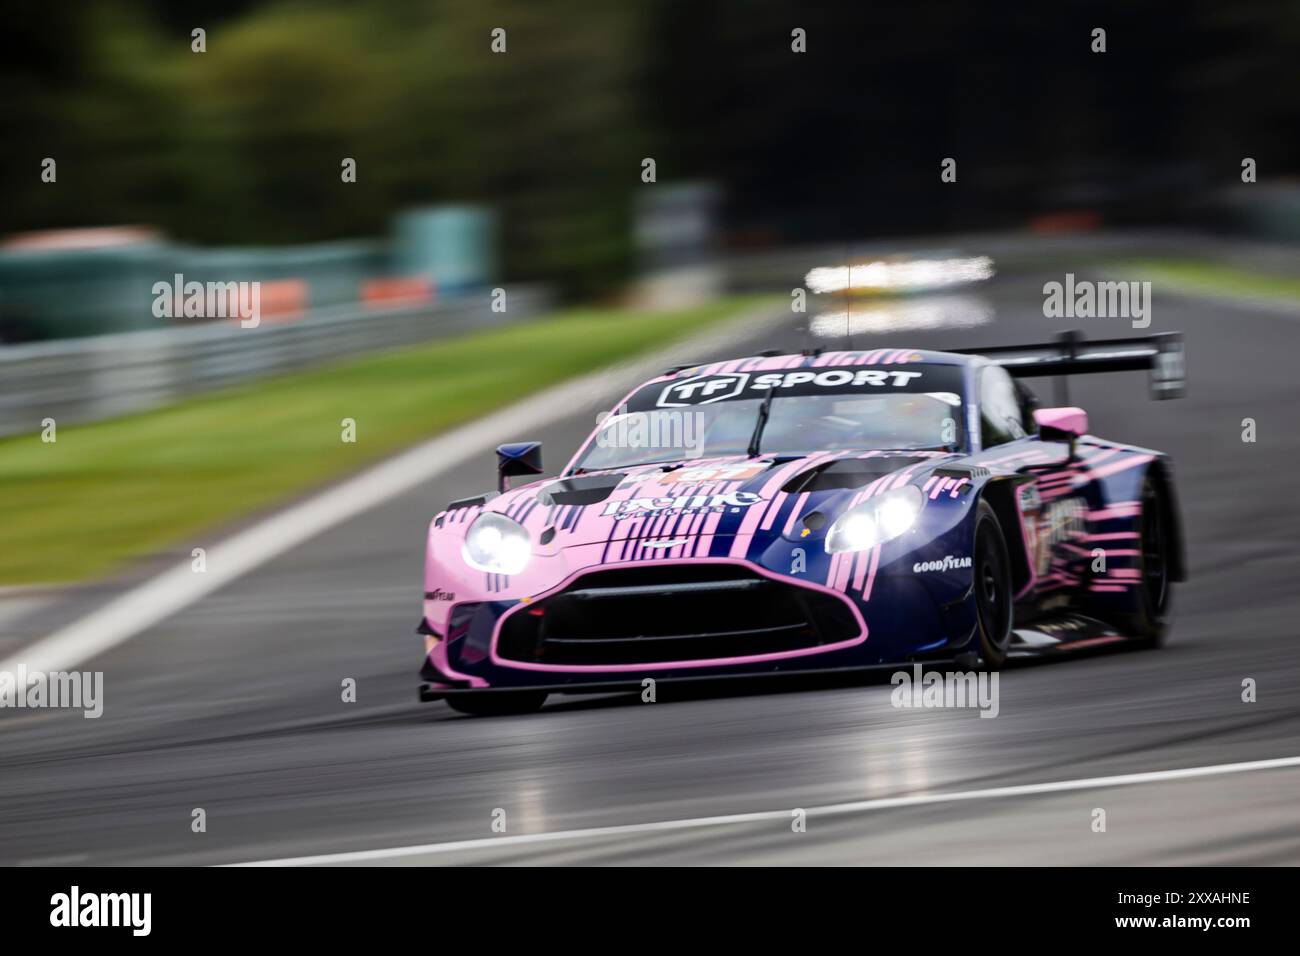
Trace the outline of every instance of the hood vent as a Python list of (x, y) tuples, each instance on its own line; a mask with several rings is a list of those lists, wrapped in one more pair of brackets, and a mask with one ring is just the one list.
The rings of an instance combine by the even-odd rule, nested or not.
[(921, 460), (911, 456), (893, 456), (865, 459), (843, 459), (830, 462), (795, 476), (781, 490), (789, 494), (848, 489), (862, 487), (875, 480)]
[(543, 505), (566, 506), (574, 505), (581, 506), (595, 504), (606, 500), (625, 477), (625, 473), (573, 477), (559, 481), (538, 491), (537, 498)]
[(972, 466), (954, 466), (936, 468), (933, 473), (936, 477), (978, 480), (988, 477), (990, 473), (986, 467), (972, 465)]

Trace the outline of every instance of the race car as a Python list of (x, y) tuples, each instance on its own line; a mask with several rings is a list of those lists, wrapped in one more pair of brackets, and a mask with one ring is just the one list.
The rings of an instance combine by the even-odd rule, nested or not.
[[(1167, 455), (1090, 435), (1086, 411), (1067, 404), (1068, 375), (1147, 370), (1153, 398), (1179, 397), (1184, 386), (1181, 334), (1087, 342), (1069, 332), (1055, 343), (952, 352), (899, 348), (769, 354), (671, 370), (631, 391), (600, 423), (557, 477), (510, 488), (511, 478), (543, 474), (538, 442), (521, 442), (498, 448), (498, 491), (451, 503), (433, 518), (427, 536), (420, 696), (471, 714), (519, 713), (539, 709), (549, 694), (639, 689), (657, 682), (951, 663), (962, 668), (997, 668), (1015, 657), (1062, 654), (1120, 642), (1158, 644), (1168, 628), (1173, 582), (1185, 580), (1186, 566), (1172, 471)], [(1055, 407), (1041, 407), (1023, 379), (1056, 375), (1060, 397)]]

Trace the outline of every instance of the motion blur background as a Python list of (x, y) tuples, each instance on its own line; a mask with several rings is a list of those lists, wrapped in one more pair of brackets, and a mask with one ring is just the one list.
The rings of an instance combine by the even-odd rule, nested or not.
[[(91, 432), (57, 462), (16, 438), (155, 410), (192, 411), (194, 397), (383, 350), (436, 343), (411, 363), (448, 358), (435, 341), (504, 326), (491, 354), (503, 375), (502, 342), (531, 352), (509, 380), (534, 386), (696, 328), (738, 307), (737, 294), (791, 294), (812, 266), (956, 252), (993, 257), (995, 270), (1095, 267), (1238, 294), (1300, 295), (1300, 103), (1296, 65), (1300, 4), (1281, 2), (1056, 3), (1050, 8), (953, 2), (812, 5), (742, 0), (598, 2), (172, 2), (133, 0), (38, 5), (0, 0), (0, 191), (0, 440), (7, 476), (8, 557), (0, 556), (0, 585), (75, 579), (151, 552), (179, 533), (254, 509), (491, 407), (489, 382), (473, 382), (483, 397), (439, 418), (447, 397), (413, 391), (406, 407), (366, 406), (356, 385), (338, 415), (370, 414), (363, 451), (343, 461), (333, 434), (288, 450), (283, 426), (256, 455), (241, 405), (227, 406), (229, 445), (212, 419), (147, 420), (104, 441), (92, 454)], [(253, 333), (211, 313), (159, 315), (157, 282), (259, 282), (263, 327)], [(882, 317), (876, 331), (986, 324), (994, 312), (983, 301), (957, 298)], [(148, 459), (147, 450), (200, 443), (190, 470), (169, 490), (140, 491), (176, 460)], [(87, 550), (72, 497), (126, 525)], [(203, 480), (225, 461), (248, 483), (215, 508)], [(284, 380), (277, 404), (321, 421), (302, 379)], [(565, 306), (585, 309), (583, 330), (519, 325)], [(275, 447), (316, 463), (277, 480)], [(161, 498), (176, 501), (168, 522), (143, 517)], [(627, 341), (629, 309), (643, 311), (635, 342)], [(545, 360), (527, 335), (566, 356)], [(316, 390), (346, 391), (342, 371)]]
[[(97, 648), (64, 662), (105, 674), (104, 720), (65, 710), (0, 712), (0, 862), (225, 862), (486, 836), (489, 809), (506, 806), (527, 833), (1289, 756), (1300, 753), (1295, 576), (1296, 356), (1300, 340), (1300, 4), (1278, 0), (1054, 0), (1050, 3), (481, 0), (0, 2), (0, 670), (26, 664), (45, 645)], [(445, 502), (491, 488), (496, 442), (542, 438), (552, 472), (628, 386), (668, 365), (812, 345), (941, 348), (1042, 341), (1072, 325), (1094, 338), (1136, 334), (1127, 317), (1064, 319), (1045, 312), (1044, 285), (1073, 274), (1153, 283), (1150, 331), (1186, 334), (1189, 390), (1181, 402), (1149, 402), (1139, 376), (1087, 376), (1070, 387), (1101, 436), (1167, 450), (1176, 463), (1192, 572), (1169, 648), (1007, 672), (999, 719), (892, 710), (884, 686), (703, 699), (645, 708), (633, 700), (555, 701), (534, 717), (469, 722), (415, 701), (423, 528)], [(548, 861), (1296, 863), (1295, 770), (1291, 771), (1112, 793), (1114, 837), (1097, 836), (1072, 796), (900, 811), (875, 829), (854, 816), (791, 844), (788, 827), (736, 842), (725, 832), (538, 854)], [(440, 472), (239, 573), (222, 564), (223, 545), (314, 490), (437, 434), (457, 452)], [(993, 277), (943, 289), (892, 290), (791, 311), (812, 267), (963, 259), (991, 263)], [(160, 318), (154, 285), (184, 281), (261, 283), (259, 326), (207, 315)], [(135, 585), (179, 580), (192, 594), (162, 620)], [(545, 387), (605, 369), (582, 402), (534, 399)], [(213, 809), (211, 833), (190, 832), (191, 808)], [(1259, 681), (1259, 703), (1241, 702), (1242, 677)], [(339, 701), (343, 677), (357, 679), (357, 703)]]
[[(1284, 2), (1055, 3), (1050, 8), (956, 2), (809, 5), (745, 0), (517, 3), (504, 0), (321, 2), (111, 0), (39, 5), (0, 0), (0, 192), (0, 461), (6, 463), (0, 586), (74, 580), (152, 553), (186, 533), (266, 506), (533, 388), (699, 328), (747, 304), (737, 295), (790, 295), (811, 267), (896, 257), (992, 256), (996, 271), (1095, 268), (1234, 294), (1300, 297), (1300, 102), (1296, 66), (1300, 5)], [(156, 283), (260, 283), (262, 328), (249, 330), (212, 314), (159, 316)], [(996, 311), (978, 298), (915, 301), (859, 332), (986, 325)], [(32, 443), (48, 421), (64, 428), (118, 421), (127, 431), (88, 431), (57, 459)], [(257, 440), (247, 410), (267, 408), (268, 392), (226, 391), (271, 377), (281, 418)], [(364, 440), (350, 452), (318, 423), (366, 414)], [(341, 359), (411, 348), (402, 368), (336, 367)], [(447, 372), (449, 337), (459, 341), (459, 381)], [(409, 390), (404, 404), (380, 392), (398, 380)]]
[[(642, 157), (656, 158), (660, 184), (700, 180), (718, 186), (720, 239), (730, 249), (1017, 226), (1051, 215), (1075, 224), (1195, 224), (1300, 240), (1295, 174), (1300, 166), (1300, 101), (1296, 65), (1300, 5), (1279, 0), (1126, 3), (1067, 0), (1050, 6), (964, 3), (791, 4), (750, 0), (646, 0), (640, 3), (389, 0), (302, 3), (204, 0), (180, 5), (154, 0), (35, 5), (4, 0), (1, 118), (6, 146), (0, 158), (6, 232), (66, 227), (144, 225), (180, 242), (208, 246), (279, 245), (383, 237), (403, 210), (434, 204), (474, 204), (490, 210), (498, 224), (501, 279), (555, 282), (567, 298), (599, 296), (619, 289), (635, 270), (633, 215)], [(1242, 190), (1238, 174), (1244, 155), (1261, 160), (1260, 188)], [(941, 188), (937, 166), (943, 156), (959, 159), (959, 188)], [(43, 157), (58, 159), (58, 189), (38, 178)], [(508, 26), (507, 54), (492, 53), (489, 33)], [(340, 183), (341, 158), (357, 159), (357, 183)], [(807, 54), (791, 55), (791, 29), (807, 30)], [(193, 28), (207, 30), (207, 53), (190, 52)], [(1107, 29), (1107, 51), (1092, 53), (1090, 31)]]

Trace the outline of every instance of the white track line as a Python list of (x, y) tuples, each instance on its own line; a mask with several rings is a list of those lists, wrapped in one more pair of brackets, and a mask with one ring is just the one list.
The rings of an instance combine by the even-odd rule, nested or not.
[[(531, 834), (508, 835), (451, 842), (240, 863), (231, 866), (298, 866), (361, 863), (405, 857), (573, 840), (623, 836), (758, 822), (790, 821), (791, 809), (747, 813)], [(1300, 767), (1300, 756), (1236, 763), (973, 790), (868, 800), (806, 808), (807, 816), (828, 816), (950, 802), (984, 800), (1163, 782), (1275, 769)]]
[(21, 664), (31, 671), (66, 671), (124, 642), (270, 560), (354, 516), (418, 486), (505, 440), (513, 439), (588, 406), (606, 407), (620, 396), (612, 393), (662, 371), (677, 355), (692, 360), (785, 321), (789, 315), (771, 306), (749, 312), (660, 352), (565, 382), (412, 448), (302, 502), (288, 508), (208, 549), (204, 574), (192, 571), (189, 559), (130, 590), (85, 617), (0, 660), (0, 671), (16, 671)]

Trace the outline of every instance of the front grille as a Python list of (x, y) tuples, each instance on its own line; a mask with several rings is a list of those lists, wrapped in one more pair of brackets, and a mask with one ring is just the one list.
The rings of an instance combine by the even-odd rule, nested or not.
[(663, 662), (742, 657), (821, 646), (855, 638), (861, 629), (844, 600), (799, 585), (773, 580), (734, 564), (685, 564), (672, 566), (615, 568), (591, 572), (576, 580), (568, 589), (513, 612), (502, 624), (497, 654), (510, 661), (564, 665), (650, 664)]

